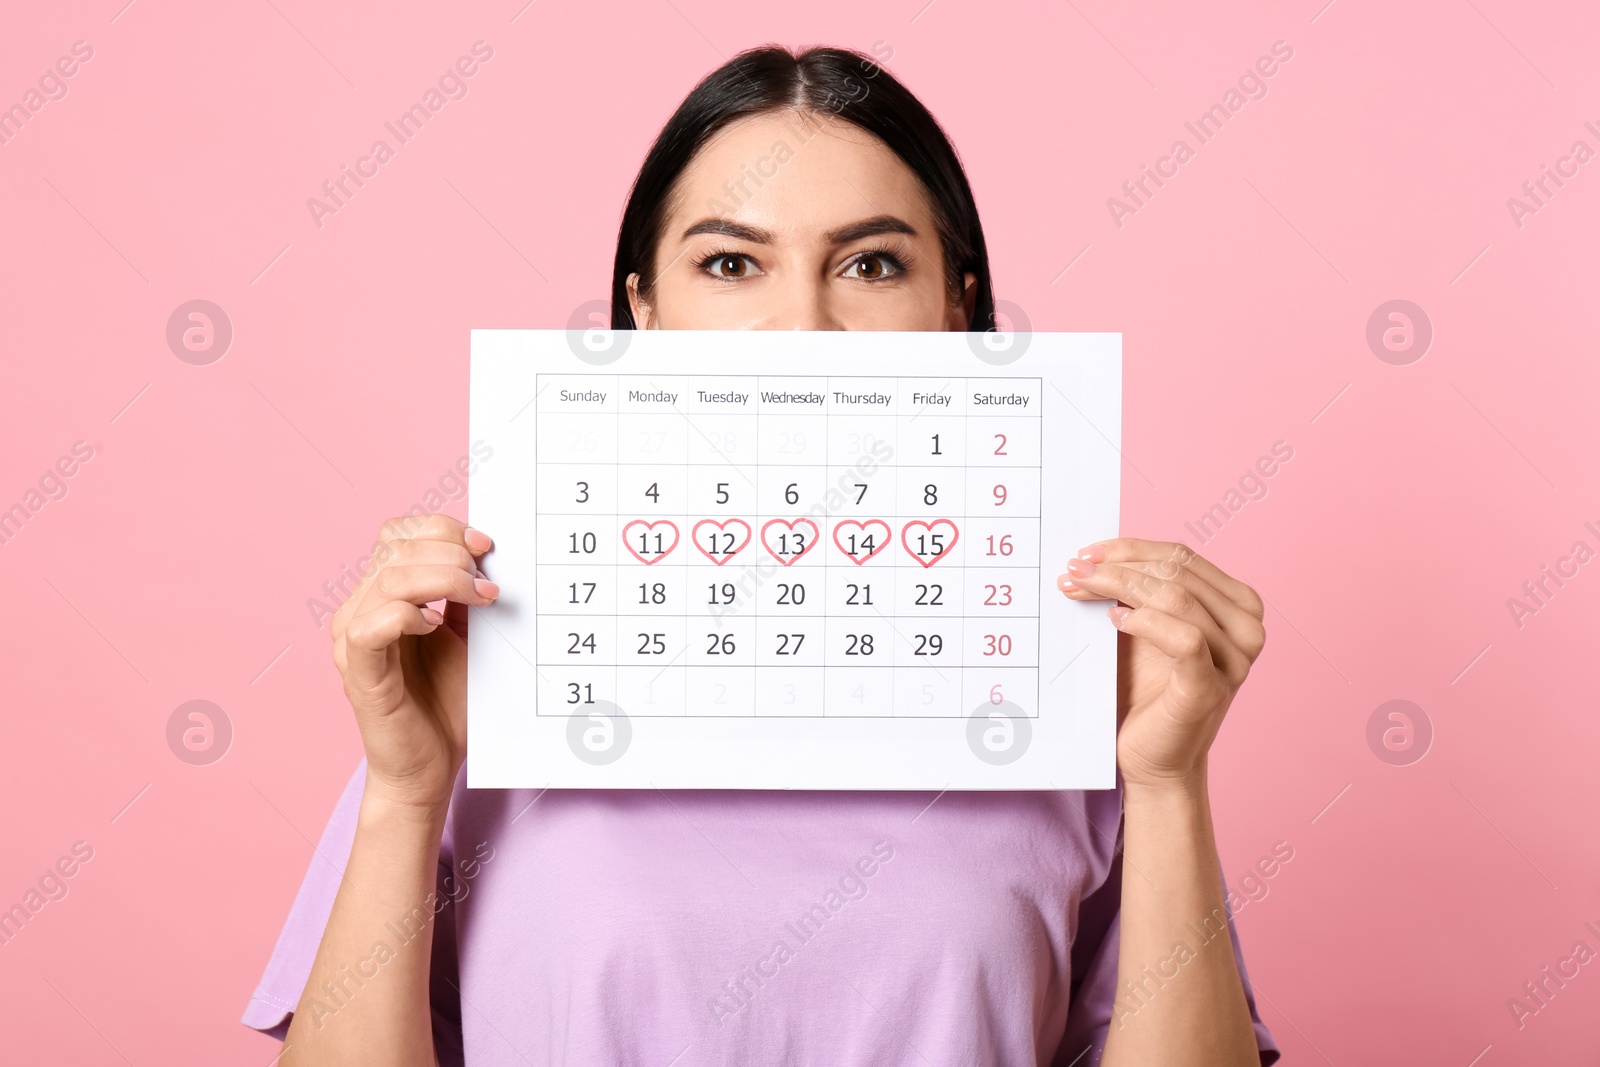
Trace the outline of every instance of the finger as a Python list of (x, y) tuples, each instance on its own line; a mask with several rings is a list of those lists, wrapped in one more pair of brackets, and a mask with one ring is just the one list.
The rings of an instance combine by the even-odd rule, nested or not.
[(374, 552), (371, 565), (365, 573), (355, 592), (347, 602), (348, 608), (343, 614), (347, 618), (359, 614), (383, 598), (374, 598), (373, 583), (384, 570), (397, 566), (422, 565), (443, 565), (456, 566), (469, 576), (484, 577), (471, 550), (463, 544), (445, 540), (423, 539), (403, 539), (379, 543)]
[(346, 685), (358, 692), (372, 690), (384, 682), (388, 674), (388, 655), (390, 647), (403, 636), (430, 633), (443, 622), (443, 616), (433, 609), (397, 600), (393, 600), (352, 620), (345, 630), (342, 639)]
[(469, 549), (475, 556), (483, 554), (492, 546), (492, 538), (445, 514), (399, 515), (386, 521), (380, 529), (378, 540), (382, 542), (410, 540), (440, 540), (460, 544)]
[(478, 572), (478, 563), (473, 553), (462, 544), (452, 541), (429, 539), (386, 541), (373, 556), (374, 561), (383, 566), (393, 565), (446, 564), (459, 567), (470, 573)]
[(1250, 660), (1223, 630), (1196, 595), (1178, 581), (1170, 581), (1130, 565), (1111, 563), (1093, 564), (1085, 560), (1076, 559), (1069, 562), (1069, 576), (1072, 584), (1080, 591), (1115, 599), (1132, 608), (1152, 607), (1196, 627), (1206, 639), (1218, 666), (1231, 677), (1248, 671)]
[(366, 607), (366, 593), (370, 592), (371, 582), (387, 563), (400, 560), (408, 545), (419, 545), (413, 551), (419, 555), (403, 559), (420, 563), (443, 563), (442, 558), (422, 557), (421, 553), (428, 552), (424, 545), (441, 544), (455, 545), (472, 558), (489, 551), (494, 543), (487, 534), (475, 530), (449, 515), (398, 515), (381, 525), (370, 562), (355, 587), (333, 616), (334, 635)]
[(1170, 568), (1188, 566), (1244, 610), (1259, 619), (1264, 618), (1264, 605), (1259, 595), (1248, 585), (1232, 577), (1182, 543), (1154, 541), (1131, 538), (1115, 538), (1085, 546), (1078, 556), (1093, 562), (1125, 562), (1137, 560), (1160, 561)]
[(355, 617), (360, 618), (368, 612), (380, 609), (386, 602), (397, 600), (420, 606), (431, 601), (448, 600), (479, 607), (492, 603), (500, 593), (497, 584), (487, 579), (478, 578), (460, 566), (436, 564), (386, 566), (376, 573), (369, 585), (366, 602)]
[(1107, 614), (1120, 631), (1148, 641), (1173, 661), (1173, 678), (1185, 703), (1197, 709), (1209, 709), (1227, 688), (1218, 674), (1206, 636), (1201, 627), (1174, 617), (1153, 607), (1148, 606), (1139, 608), (1113, 607)]
[[(1260, 655), (1265, 642), (1265, 631), (1261, 620), (1249, 613), (1218, 590), (1206, 579), (1188, 567), (1182, 567), (1173, 580), (1180, 584), (1194, 596), (1239, 649), (1253, 662)], [(1123, 565), (1154, 577), (1164, 577), (1162, 565), (1146, 561), (1134, 561)], [(1062, 590), (1072, 596), (1072, 591)]]

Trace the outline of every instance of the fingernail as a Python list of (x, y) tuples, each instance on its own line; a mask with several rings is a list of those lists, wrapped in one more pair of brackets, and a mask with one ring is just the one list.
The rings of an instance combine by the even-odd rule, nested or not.
[(1069, 575), (1064, 574), (1058, 576), (1057, 581), (1058, 588), (1063, 592), (1068, 592), (1075, 591), (1077, 588)]
[(486, 552), (493, 544), (491, 537), (476, 529), (469, 526), (464, 528), (464, 541), (469, 549), (476, 553)]
[(495, 582), (485, 579), (475, 579), (474, 583), (474, 589), (477, 594), (487, 599), (494, 599), (498, 597), (500, 591), (498, 586)]
[(1108, 610), (1107, 615), (1111, 620), (1114, 626), (1121, 628), (1124, 621), (1132, 611), (1127, 606), (1117, 605)]
[(431, 626), (436, 626), (443, 622), (443, 615), (439, 612), (431, 608), (425, 607), (421, 609), (422, 617), (426, 623)]
[(1085, 578), (1091, 576), (1097, 568), (1094, 563), (1085, 559), (1076, 558), (1069, 561), (1068, 570), (1072, 577), (1079, 578)]
[(1079, 558), (1086, 560), (1092, 563), (1097, 563), (1104, 562), (1106, 558), (1106, 550), (1103, 544), (1096, 543), (1086, 547), (1080, 551)]

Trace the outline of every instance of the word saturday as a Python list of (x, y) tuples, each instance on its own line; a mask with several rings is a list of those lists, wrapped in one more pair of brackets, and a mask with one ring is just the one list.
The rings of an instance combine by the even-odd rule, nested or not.
[(994, 405), (1027, 407), (1031, 399), (1029, 396), (1021, 394), (1000, 394), (981, 392), (973, 392), (972, 397), (974, 405)]

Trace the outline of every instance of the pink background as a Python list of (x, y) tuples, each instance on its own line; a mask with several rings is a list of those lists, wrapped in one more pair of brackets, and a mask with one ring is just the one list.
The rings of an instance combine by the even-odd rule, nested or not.
[[(1519, 628), (1506, 602), (1581, 539), (1598, 551), (1595, 296), (1600, 160), (1589, 163), (1519, 228), (1505, 202), (1600, 122), (1593, 5), (1483, 1), (1395, 5), (1350, 0), (1153, 7), (1095, 0), (1010, 7), (956, 0), (803, 4), (478, 2), (394, 10), (270, 0), (101, 0), (77, 5), (12, 5), (0, 49), (0, 106), (22, 97), (80, 39), (94, 54), (0, 151), (6, 229), (0, 261), (0, 509), (20, 501), (80, 439), (94, 454), (0, 551), (6, 617), (0, 904), (10, 906), (80, 839), (95, 855), (0, 953), (3, 1057), (20, 1063), (267, 1063), (277, 1046), (237, 1022), (359, 746), (308, 599), (368, 549), (380, 519), (411, 507), (466, 451), (468, 328), (564, 326), (577, 305), (604, 296), (622, 199), (650, 138), (694, 81), (740, 48), (768, 41), (892, 48), (887, 64), (942, 119), (965, 158), (985, 220), (999, 296), (1024, 308), (1035, 329), (1125, 332), (1125, 534), (1186, 539), (1266, 595), (1270, 642), (1213, 752), (1220, 841), (1231, 885), (1283, 840), (1295, 854), (1238, 917), (1262, 1012), (1292, 1063), (1580, 1064), (1600, 1056), (1600, 962), (1589, 964), (1519, 1030), (1506, 1001), (1600, 926), (1594, 640), (1600, 629), (1600, 563), (1588, 563)], [(480, 38), (495, 54), (439, 114), (319, 230), (305, 204)], [(1254, 100), (1119, 229), (1105, 202), (1169, 145), (1279, 39), (1295, 50)], [(1369, 314), (1391, 298), (1417, 302), (1436, 331), (1426, 356), (1404, 367), (1378, 360), (1364, 338)], [(232, 347), (210, 366), (179, 361), (164, 338), (173, 309), (194, 298), (215, 301), (233, 322)], [(1435, 731), (1427, 757), (1402, 767), (1377, 759), (1365, 732), (1374, 708), (1396, 698), (1420, 705)], [(193, 698), (220, 705), (235, 731), (225, 759), (193, 767), (168, 750), (167, 718)], [(1294, 455), (1205, 545), (1185, 530), (1281, 439)]]

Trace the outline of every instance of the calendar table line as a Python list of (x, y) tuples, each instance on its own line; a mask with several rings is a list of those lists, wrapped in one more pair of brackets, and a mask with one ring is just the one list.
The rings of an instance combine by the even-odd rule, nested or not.
[[(778, 717), (794, 701), (807, 708), (795, 718), (952, 718), (972, 710), (1004, 688), (1027, 714), (1037, 714), (1040, 681), (1037, 577), (1043, 544), (1042, 378), (893, 375), (731, 375), (711, 379), (649, 374), (550, 375), (564, 387), (538, 408), (536, 558), (575, 604), (536, 599), (544, 635), (535, 643), (540, 669), (559, 675), (571, 689), (536, 700), (536, 714), (567, 715), (601, 690), (626, 713), (691, 717)], [(684, 583), (708, 582), (711, 601), (697, 600)], [(582, 610), (575, 575), (587, 597), (599, 596), (592, 613)], [(1002, 588), (1004, 602), (980, 603)]]
[[(953, 720), (981, 714), (1003, 700), (1025, 717), (1038, 718), (1040, 667), (951, 667), (860, 665), (818, 667), (808, 675), (773, 675), (768, 666), (741, 664), (703, 667), (603, 666), (580, 672), (563, 672), (554, 667), (540, 680), (552, 699), (541, 701), (537, 715), (563, 717), (572, 713), (561, 704), (581, 706), (601, 701), (614, 707), (607, 713), (639, 718), (743, 718), (782, 715), (786, 708), (804, 708), (788, 714), (795, 718), (913, 718)], [(553, 699), (565, 693), (565, 702)]]

